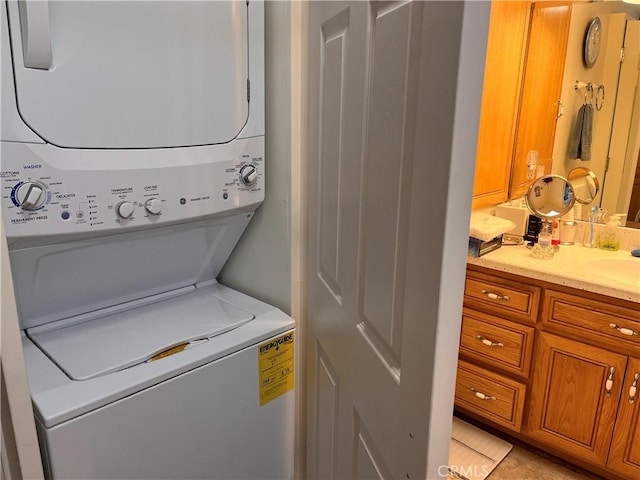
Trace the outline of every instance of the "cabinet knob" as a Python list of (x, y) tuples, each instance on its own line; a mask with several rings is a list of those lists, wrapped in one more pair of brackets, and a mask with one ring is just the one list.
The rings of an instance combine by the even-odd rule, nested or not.
[(637, 392), (637, 385), (638, 381), (640, 378), (640, 373), (635, 372), (634, 379), (629, 389), (629, 400), (628, 398), (629, 404), (633, 404), (635, 403)]
[(609, 372), (609, 374), (605, 383), (605, 391), (606, 397), (610, 397), (612, 392), (613, 386), (613, 377), (615, 372), (615, 368), (614, 367), (610, 367)]
[(482, 400), (496, 400), (498, 399), (494, 396), (488, 395), (472, 387), (470, 387), (470, 390), (474, 393), (476, 397)]
[(484, 289), (480, 291), (482, 292), (481, 293), (489, 298), (496, 300), (510, 301), (510, 297), (507, 295), (502, 295), (501, 293), (488, 291)]
[(500, 348), (504, 347), (504, 344), (500, 342), (494, 342), (480, 335), (476, 335), (476, 338), (484, 344), (484, 345), (492, 347), (500, 347)]
[(629, 336), (636, 336), (640, 335), (640, 333), (630, 329), (621, 327), (614, 323), (610, 323), (609, 326), (624, 335)]

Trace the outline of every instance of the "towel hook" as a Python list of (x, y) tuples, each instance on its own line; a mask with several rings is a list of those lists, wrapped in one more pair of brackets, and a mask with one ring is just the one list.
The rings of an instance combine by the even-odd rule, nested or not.
[[(589, 106), (594, 104), (595, 97), (592, 83), (588, 83), (585, 92), (585, 104), (589, 102)], [(588, 97), (588, 102), (587, 99), (587, 95)]]
[(600, 111), (603, 107), (604, 102), (605, 98), (605, 86), (603, 85), (598, 85), (597, 90), (595, 96), (595, 107), (597, 111)]

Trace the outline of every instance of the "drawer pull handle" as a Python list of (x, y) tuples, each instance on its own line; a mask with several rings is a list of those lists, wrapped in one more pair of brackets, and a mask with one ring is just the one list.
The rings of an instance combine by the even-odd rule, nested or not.
[(500, 342), (494, 342), (480, 335), (476, 335), (476, 338), (484, 344), (490, 347), (500, 347), (500, 348), (504, 347), (504, 344)]
[(629, 400), (628, 398), (629, 404), (633, 404), (635, 403), (637, 392), (637, 387), (638, 381), (640, 378), (640, 373), (635, 373), (633, 382), (629, 389)]
[(619, 327), (617, 324), (613, 323), (612, 322), (609, 326), (624, 335), (629, 336), (636, 336), (640, 335), (640, 333), (637, 332), (633, 330), (626, 328)]
[(481, 293), (491, 299), (496, 300), (500, 300), (509, 301), (510, 299), (509, 295), (505, 295), (495, 292), (491, 292), (484, 289), (480, 291), (482, 292)]
[(605, 385), (605, 391), (606, 397), (610, 397), (612, 392), (613, 386), (613, 377), (615, 372), (615, 368), (614, 367), (610, 367), (609, 372)]
[(494, 396), (487, 395), (479, 391), (472, 387), (470, 387), (470, 390), (474, 393), (476, 397), (482, 400), (496, 400), (498, 399)]

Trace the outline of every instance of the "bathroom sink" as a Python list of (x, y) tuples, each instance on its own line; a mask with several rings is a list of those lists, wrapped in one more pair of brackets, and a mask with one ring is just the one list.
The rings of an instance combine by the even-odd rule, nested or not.
[(626, 259), (622, 258), (616, 258), (614, 259), (598, 259), (588, 260), (586, 263), (587, 268), (596, 275), (607, 278), (615, 282), (620, 282), (631, 285), (640, 287), (640, 259), (630, 258)]

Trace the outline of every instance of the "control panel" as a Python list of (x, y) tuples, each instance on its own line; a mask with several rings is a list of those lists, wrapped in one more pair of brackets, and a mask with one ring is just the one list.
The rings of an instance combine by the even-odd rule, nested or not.
[(0, 189), (6, 234), (10, 238), (126, 229), (179, 221), (233, 211), (254, 209), (264, 200), (264, 137), (255, 137), (235, 141), (230, 144), (157, 150), (152, 156), (145, 150), (91, 151), (60, 149), (47, 144), (2, 143), (2, 170), (0, 174)]

